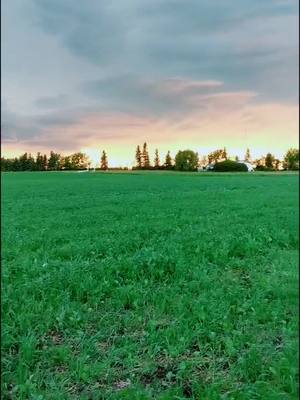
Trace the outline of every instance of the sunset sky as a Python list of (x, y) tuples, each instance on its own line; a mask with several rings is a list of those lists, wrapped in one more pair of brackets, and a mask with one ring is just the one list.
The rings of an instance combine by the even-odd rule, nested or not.
[(2, 155), (13, 156), (26, 151), (30, 153), (56, 151), (66, 154), (80, 150), (87, 152), (95, 162), (104, 148), (108, 153), (110, 165), (132, 165), (136, 145), (147, 141), (152, 159), (157, 146), (162, 159), (168, 149), (174, 156), (178, 149), (190, 148), (203, 155), (216, 148), (226, 146), (229, 154), (243, 156), (248, 145), (254, 158), (270, 151), (279, 157), (291, 146), (298, 147), (298, 0), (85, 0), (8, 0), (2, 2)]

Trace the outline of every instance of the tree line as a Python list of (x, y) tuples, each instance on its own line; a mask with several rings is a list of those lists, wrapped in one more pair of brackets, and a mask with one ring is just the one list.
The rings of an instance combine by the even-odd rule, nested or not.
[(277, 159), (273, 154), (269, 153), (258, 159), (253, 160), (250, 153), (250, 149), (247, 147), (243, 160), (239, 160), (238, 156), (233, 157), (228, 155), (226, 148), (218, 149), (211, 152), (200, 159), (198, 153), (191, 150), (178, 151), (174, 159), (171, 156), (170, 151), (167, 152), (163, 163), (160, 163), (160, 159), (158, 149), (155, 149), (154, 161), (151, 165), (146, 142), (142, 147), (139, 144), (136, 149), (135, 157), (136, 163), (134, 169), (171, 169), (185, 171), (195, 171), (201, 168), (205, 168), (210, 164), (214, 164), (230, 160), (241, 163), (241, 162), (253, 164), (256, 170), (272, 171), (281, 169), (288, 170), (299, 170), (299, 150), (291, 147), (285, 154), (283, 160)]
[[(64, 156), (51, 150), (49, 157), (45, 154), (37, 153), (36, 157), (34, 157), (29, 153), (23, 153), (20, 157), (10, 158), (1, 157), (1, 171), (48, 171), (71, 170), (85, 170), (90, 168), (91, 164), (89, 159), (86, 154), (79, 152), (70, 155)], [(108, 169), (107, 157), (105, 152), (103, 151), (101, 158), (101, 169)]]
[[(132, 169), (141, 170), (150, 170), (161, 169), (187, 171), (195, 171), (202, 168), (206, 168), (207, 165), (219, 163), (228, 160), (239, 162), (248, 162), (253, 164), (256, 170), (277, 170), (281, 169), (288, 170), (299, 170), (299, 150), (294, 148), (289, 149), (282, 160), (277, 159), (270, 152), (260, 159), (252, 160), (249, 148), (247, 149), (243, 160), (239, 160), (237, 156), (233, 157), (228, 155), (226, 148), (218, 149), (211, 152), (200, 159), (198, 153), (191, 150), (179, 150), (173, 159), (169, 150), (161, 161), (158, 149), (155, 149), (153, 163), (150, 158), (146, 141), (142, 146), (138, 145), (135, 154), (135, 165)], [(64, 156), (51, 150), (49, 157), (45, 154), (38, 152), (34, 158), (30, 153), (25, 153), (18, 157), (12, 158), (1, 158), (1, 171), (48, 171), (71, 170), (84, 170), (91, 169), (91, 163), (88, 157), (85, 153), (79, 152)], [(104, 149), (99, 158), (99, 167), (96, 168), (104, 171), (109, 169), (108, 156)]]

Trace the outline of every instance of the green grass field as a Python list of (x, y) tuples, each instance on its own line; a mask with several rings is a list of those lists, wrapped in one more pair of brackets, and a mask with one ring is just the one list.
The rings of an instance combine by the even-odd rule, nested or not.
[(131, 400), (166, 399), (264, 399), (298, 399), (298, 174), (275, 174), (155, 173), (8, 173), (2, 175), (2, 242), (3, 258), (2, 281), (2, 399), (64, 400), (69, 399), (126, 399)]

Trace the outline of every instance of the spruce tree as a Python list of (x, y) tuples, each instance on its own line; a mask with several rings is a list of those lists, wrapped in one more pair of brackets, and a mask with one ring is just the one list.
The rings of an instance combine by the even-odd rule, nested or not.
[(245, 157), (245, 161), (250, 162), (251, 159), (250, 150), (248, 147), (246, 150)]
[(150, 167), (150, 163), (149, 156), (147, 148), (147, 143), (145, 142), (143, 146), (142, 159), (142, 164), (143, 168), (147, 168), (146, 169)]
[(32, 171), (36, 170), (36, 165), (34, 157), (30, 154), (32, 153), (29, 153), (28, 160), (28, 165), (27, 169), (30, 171)]
[(39, 151), (36, 156), (36, 170), (38, 171), (42, 171), (43, 169), (43, 157)]
[(170, 151), (168, 151), (166, 155), (165, 162), (165, 167), (168, 168), (172, 168), (172, 159), (170, 153)]
[(107, 155), (105, 151), (103, 150), (101, 158), (101, 170), (107, 170), (108, 168), (108, 164)]
[(26, 171), (28, 168), (28, 155), (26, 151), (24, 154), (19, 157), (19, 170), (22, 171)]
[(19, 157), (15, 157), (12, 162), (12, 170), (15, 171), (20, 171), (22, 170), (21, 165), (20, 157), (18, 158)]
[(136, 151), (136, 156), (135, 154), (136, 162), (136, 167), (141, 168), (142, 166), (142, 156), (140, 148), (140, 147), (138, 144)]
[(154, 166), (157, 168), (159, 168), (160, 164), (159, 153), (158, 154), (158, 149), (155, 150)]
[(47, 155), (45, 154), (43, 155), (42, 170), (45, 171), (47, 170), (48, 161), (47, 160)]

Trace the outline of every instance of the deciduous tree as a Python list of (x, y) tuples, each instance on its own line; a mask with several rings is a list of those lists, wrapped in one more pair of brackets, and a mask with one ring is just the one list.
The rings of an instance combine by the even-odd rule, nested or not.
[(71, 158), (71, 169), (74, 170), (80, 170), (87, 169), (88, 167), (88, 158), (85, 153), (80, 152), (76, 152), (78, 153), (75, 153), (70, 156)]
[(299, 149), (294, 148), (290, 148), (287, 152), (284, 157), (284, 168), (290, 170), (299, 170)]
[(61, 155), (52, 151), (51, 150), (50, 155), (48, 162), (48, 170), (52, 171), (53, 170), (59, 170), (61, 166)]
[(275, 158), (271, 153), (267, 153), (266, 157), (265, 158), (265, 166), (268, 168), (272, 169), (273, 167), (273, 165)]
[(197, 170), (198, 162), (198, 154), (194, 152), (191, 150), (183, 150), (185, 151), (180, 151), (176, 154), (175, 161), (175, 168), (176, 170), (187, 171), (193, 171)]
[(227, 160), (228, 157), (226, 147), (224, 147), (222, 153), (222, 159)]
[(211, 163), (221, 161), (223, 160), (224, 150), (222, 149), (218, 149), (208, 154), (208, 159), (209, 163)]

